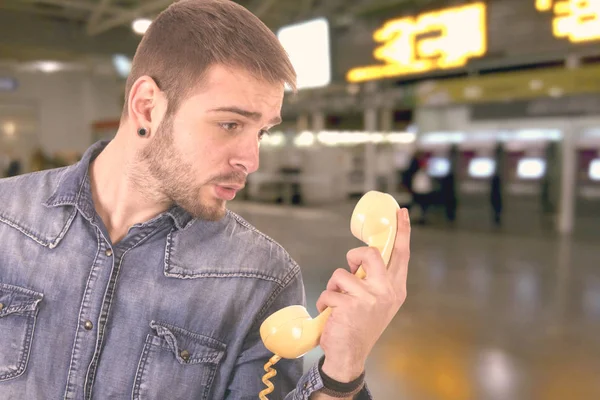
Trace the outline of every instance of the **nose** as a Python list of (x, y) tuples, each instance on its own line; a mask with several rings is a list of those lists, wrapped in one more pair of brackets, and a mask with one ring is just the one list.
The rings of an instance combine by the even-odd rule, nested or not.
[(248, 135), (245, 137), (240, 137), (238, 142), (235, 147), (234, 155), (230, 161), (231, 165), (237, 170), (241, 170), (248, 174), (255, 172), (259, 167), (259, 141), (256, 135)]

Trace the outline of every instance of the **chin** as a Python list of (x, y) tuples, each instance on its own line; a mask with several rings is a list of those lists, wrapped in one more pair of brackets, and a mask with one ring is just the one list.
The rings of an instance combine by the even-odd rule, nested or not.
[(211, 221), (218, 221), (222, 219), (226, 214), (227, 210), (226, 205), (226, 201), (218, 199), (215, 199), (209, 206), (206, 202), (202, 202), (187, 206), (183, 205), (179, 205), (195, 219)]
[(211, 221), (218, 221), (225, 217), (227, 212), (226, 203), (224, 203), (221, 207), (211, 210), (210, 214), (205, 218), (204, 219)]

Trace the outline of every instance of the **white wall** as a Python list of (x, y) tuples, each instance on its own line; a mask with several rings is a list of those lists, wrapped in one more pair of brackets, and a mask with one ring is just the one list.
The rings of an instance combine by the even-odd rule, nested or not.
[(114, 77), (93, 75), (86, 72), (59, 72), (51, 74), (0, 72), (0, 76), (12, 76), (18, 80), (19, 85), (16, 91), (0, 93), (0, 105), (29, 104), (37, 110), (38, 120), (37, 140), (42, 149), (50, 154), (59, 151), (70, 151), (83, 152), (92, 142), (92, 122), (101, 119), (118, 119), (121, 112), (123, 84)]
[(415, 112), (415, 123), (419, 132), (423, 133), (432, 132), (436, 132), (459, 131), (467, 128), (470, 124), (470, 118), (469, 109), (467, 106), (459, 105), (451, 106), (435, 108), (417, 108)]
[(471, 131), (481, 130), (488, 131), (510, 129), (542, 129), (581, 130), (587, 127), (600, 127), (600, 116), (570, 117), (542, 118), (502, 119), (495, 120), (475, 121), (471, 121), (469, 106), (465, 105), (450, 105), (452, 106), (430, 108), (426, 107), (417, 108), (415, 112), (415, 122), (420, 133), (435, 132), (460, 131), (464, 130)]

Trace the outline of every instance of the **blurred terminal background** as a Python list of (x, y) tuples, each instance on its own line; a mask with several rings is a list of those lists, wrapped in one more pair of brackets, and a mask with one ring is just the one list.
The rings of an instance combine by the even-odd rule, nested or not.
[[(349, 218), (358, 197), (372, 188), (393, 194), (401, 205), (410, 207), (413, 223), (412, 253), (407, 302), (373, 350), (367, 366), (368, 382), (376, 399), (433, 400), (500, 399), (600, 400), (600, 0), (239, 0), (275, 32), (291, 56), (298, 73), (300, 92), (286, 95), (282, 124), (261, 144), (261, 167), (230, 207), (286, 247), (303, 269), (310, 309), (315, 315), (315, 302), (335, 268), (345, 266), (346, 251), (360, 244), (349, 232)], [(0, 2), (0, 176), (10, 176), (75, 163), (89, 145), (115, 135), (123, 102), (124, 84), (136, 46), (153, 17), (170, 4), (169, 0), (4, 0)], [(318, 349), (306, 355), (307, 367), (320, 355)]]

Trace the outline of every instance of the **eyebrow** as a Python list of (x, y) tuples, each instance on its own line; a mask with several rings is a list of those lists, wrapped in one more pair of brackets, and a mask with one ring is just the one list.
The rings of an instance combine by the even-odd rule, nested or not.
[[(234, 107), (221, 107), (209, 110), (209, 112), (228, 112), (235, 113), (258, 122), (262, 116), (262, 113), (249, 111), (238, 107), (232, 106)], [(280, 116), (276, 116), (268, 122), (275, 125), (279, 124), (283, 121)]]

